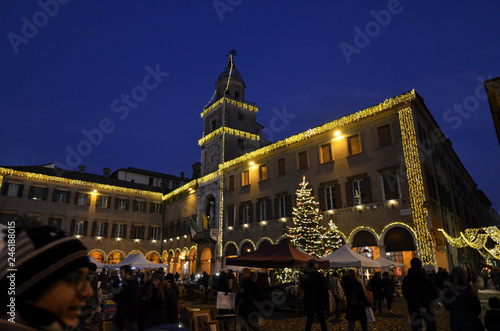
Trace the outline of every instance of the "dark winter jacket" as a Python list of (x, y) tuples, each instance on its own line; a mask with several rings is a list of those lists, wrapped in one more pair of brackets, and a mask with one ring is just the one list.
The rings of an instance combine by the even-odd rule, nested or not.
[(362, 321), (366, 320), (366, 315), (365, 308), (370, 306), (370, 303), (366, 297), (365, 291), (361, 282), (351, 276), (346, 275), (342, 279), (347, 305), (346, 310), (346, 319), (349, 321), (363, 320)]
[(328, 289), (324, 275), (316, 270), (312, 271), (305, 271), (300, 280), (300, 287), (302, 287), (304, 291), (304, 309), (307, 311), (324, 311), (328, 310), (329, 304)]
[(420, 308), (430, 309), (433, 301), (438, 298), (437, 288), (433, 280), (426, 276), (425, 270), (422, 268), (409, 268), (407, 276), (403, 279), (402, 288), (403, 295), (407, 302), (408, 308), (410, 313), (415, 312), (419, 312)]
[(394, 286), (395, 288), (394, 282), (391, 278), (387, 277), (385, 277), (382, 279), (383, 291), (383, 296), (386, 298), (392, 298), (394, 294)]
[(240, 289), (237, 296), (238, 306), (238, 314), (246, 318), (250, 315), (250, 313), (259, 309), (260, 302), (263, 300), (263, 296), (262, 291), (258, 283), (247, 278), (242, 281)]
[(489, 331), (500, 331), (500, 309), (490, 309), (486, 311), (486, 312), (484, 320), (485, 322), (485, 328)]
[(137, 322), (140, 299), (140, 290), (138, 282), (134, 277), (129, 279), (123, 279), (122, 284), (121, 290), (119, 289), (119, 293), (115, 294), (113, 299), (117, 304), (117, 312), (114, 320), (114, 324), (119, 327), (123, 328), (125, 324), (125, 321), (133, 322)]
[(381, 278), (377, 275), (375, 275), (370, 279), (369, 284), (369, 289), (373, 294), (373, 299), (377, 300), (378, 299), (382, 299), (383, 297), (383, 283)]
[(446, 309), (450, 310), (450, 329), (454, 331), (465, 330), (469, 331), (484, 330), (480, 319), (478, 318), (481, 312), (481, 305), (478, 297), (475, 291), (469, 285), (462, 285), (454, 286), (448, 283), (445, 286), (441, 299)]
[(151, 303), (149, 311), (146, 312), (146, 316), (145, 327), (148, 328), (159, 325), (166, 324), (173, 324), (178, 322), (178, 304), (176, 296), (172, 289), (168, 287), (164, 287), (164, 302), (159, 294), (160, 289), (153, 286), (151, 296)]

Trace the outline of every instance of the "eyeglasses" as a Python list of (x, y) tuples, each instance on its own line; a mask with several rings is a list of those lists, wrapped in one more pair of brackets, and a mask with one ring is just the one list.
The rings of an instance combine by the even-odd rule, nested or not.
[(78, 292), (80, 293), (84, 291), (88, 281), (89, 282), (90, 282), (95, 279), (95, 275), (92, 273), (88, 273), (90, 274), (69, 274), (63, 277), (64, 280), (72, 287)]

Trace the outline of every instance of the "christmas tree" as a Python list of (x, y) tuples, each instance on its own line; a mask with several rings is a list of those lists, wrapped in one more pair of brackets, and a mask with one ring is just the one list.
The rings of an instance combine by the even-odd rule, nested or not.
[(329, 224), (329, 228), (324, 234), (323, 238), (324, 248), (325, 246), (324, 256), (328, 255), (329, 254), (338, 248), (343, 245), (343, 241), (339, 231), (335, 223), (331, 220), (330, 220)]
[(294, 227), (288, 227), (285, 234), (289, 239), (293, 246), (302, 248), (308, 254), (321, 257), (324, 251), (324, 246), (322, 240), (325, 229), (321, 224), (323, 217), (314, 198), (311, 194), (311, 189), (307, 187), (308, 183), (306, 182), (305, 175), (296, 192), (296, 205), (293, 209), (292, 216)]

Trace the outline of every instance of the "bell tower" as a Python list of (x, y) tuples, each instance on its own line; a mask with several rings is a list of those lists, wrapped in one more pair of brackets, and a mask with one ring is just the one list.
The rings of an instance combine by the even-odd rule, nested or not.
[(219, 76), (215, 84), (215, 91), (212, 98), (201, 114), (204, 121), (203, 132), (203, 138), (199, 140), (201, 151), (202, 177), (217, 170), (219, 165), (247, 153), (269, 144), (269, 142), (262, 138), (262, 126), (256, 122), (256, 116), (258, 109), (255, 104), (245, 101), (245, 84), (241, 75), (234, 63), (234, 57), (237, 51), (231, 50), (229, 54), (229, 58), (226, 67)]

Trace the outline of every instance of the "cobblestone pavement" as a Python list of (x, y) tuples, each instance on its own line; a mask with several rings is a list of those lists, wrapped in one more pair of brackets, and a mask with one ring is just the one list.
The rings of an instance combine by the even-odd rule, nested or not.
[[(401, 330), (410, 330), (409, 316), (405, 299), (398, 297), (393, 300), (393, 305), (392, 310), (394, 314), (388, 314), (385, 304), (382, 305), (383, 314), (375, 313), (375, 322), (369, 324), (369, 330), (388, 330), (392, 331)], [(261, 331), (271, 331), (278, 330), (295, 331), (304, 330), (306, 321), (305, 313), (291, 311), (275, 310), (270, 314), (261, 320)], [(449, 330), (449, 312), (445, 309), (435, 304), (436, 315), (438, 330)], [(327, 317), (327, 322), (328, 330), (347, 330), (348, 323), (344, 318), (344, 312), (340, 318), (336, 318), (333, 316)], [(480, 291), (479, 296), (482, 306), (481, 320), (484, 321), (484, 315), (488, 307), (488, 298), (495, 295), (500, 297), (500, 292), (491, 290), (487, 291)], [(203, 309), (211, 309), (215, 315), (215, 303), (203, 304), (194, 300), (194, 302), (186, 302), (186, 305)], [(314, 331), (321, 330), (319, 323), (315, 320), (312, 329)], [(357, 322), (355, 330), (361, 330), (359, 322)], [(233, 330), (231, 324), (229, 330)]]

